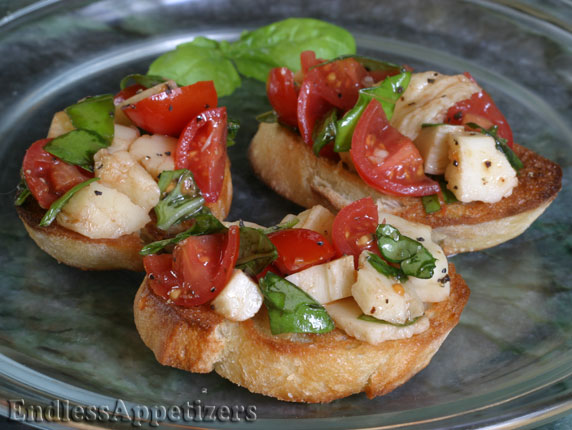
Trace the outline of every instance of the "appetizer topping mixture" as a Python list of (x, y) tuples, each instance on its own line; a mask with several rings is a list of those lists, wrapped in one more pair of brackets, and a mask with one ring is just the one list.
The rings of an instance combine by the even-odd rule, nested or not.
[[(288, 215), (279, 226), (266, 229), (240, 222), (227, 227), (217, 222), (216, 230), (197, 228), (195, 224), (175, 246), (171, 254), (146, 255), (144, 261), (150, 287), (156, 294), (177, 305), (192, 306), (209, 303), (212, 309), (226, 318), (236, 321), (252, 318), (264, 303), (269, 316), (270, 329), (273, 334), (290, 333), (326, 333), (337, 327), (360, 340), (377, 343), (390, 339), (409, 337), (429, 328), (424, 306), (447, 299), (450, 289), (447, 260), (441, 248), (431, 240), (431, 229), (379, 211), (370, 197), (347, 206), (335, 217), (323, 207), (317, 206), (302, 213), (296, 218)], [(155, 247), (153, 252), (158, 252), (165, 247)], [(170, 248), (172, 241), (161, 244)]]

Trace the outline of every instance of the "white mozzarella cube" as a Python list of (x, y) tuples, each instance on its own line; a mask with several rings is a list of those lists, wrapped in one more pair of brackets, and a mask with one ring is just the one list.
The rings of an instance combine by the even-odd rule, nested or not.
[(118, 124), (114, 124), (114, 135), (113, 140), (111, 145), (107, 148), (108, 152), (112, 153), (120, 151), (127, 151), (132, 143), (141, 135), (138, 129), (134, 127), (131, 127)]
[(260, 292), (257, 284), (241, 270), (235, 269), (228, 283), (224, 288), (211, 303), (215, 311), (226, 318), (233, 321), (243, 321), (252, 318), (259, 310), (263, 302), (263, 297)]
[(356, 279), (356, 272), (354, 268), (354, 261), (353, 256), (345, 256), (327, 263), (316, 265), (286, 277), (287, 280), (306, 292), (317, 301), (322, 304), (327, 303), (343, 298), (351, 296), (351, 289)]
[(284, 223), (289, 221), (294, 218), (298, 218), (299, 222), (293, 228), (302, 228), (312, 230), (321, 234), (328, 238), (331, 238), (331, 230), (334, 218), (335, 218), (331, 211), (320, 205), (316, 205), (311, 208), (304, 211), (297, 215), (287, 215), (280, 223)]
[(453, 193), (459, 201), (464, 202), (480, 201), (488, 203), (495, 203), (511, 195), (513, 190), (518, 184), (516, 173), (504, 154), (496, 148), (495, 141), (492, 137), (476, 132), (464, 132), (450, 135), (449, 142), (449, 163), (445, 172), (445, 178), (447, 182), (447, 186)]
[(133, 203), (129, 197), (115, 189), (107, 186), (97, 181), (80, 190), (66, 203), (56, 218), (59, 225), (93, 239), (114, 239), (124, 235), (136, 232), (145, 226), (150, 220), (147, 210)]
[(358, 318), (362, 315), (362, 310), (352, 298), (347, 298), (325, 305), (326, 310), (334, 321), (337, 327), (343, 330), (349, 335), (361, 341), (367, 342), (375, 345), (390, 340), (406, 339), (411, 337), (428, 329), (430, 324), (429, 319), (425, 316), (420, 317), (414, 322), (408, 325), (402, 326), (398, 326), (381, 322), (376, 322), (366, 321)]
[(415, 146), (419, 149), (420, 154), (424, 161), (424, 171), (428, 174), (443, 174), (449, 161), (448, 156), (449, 145), (448, 144), (448, 135), (451, 133), (456, 133), (464, 131), (464, 127), (452, 125), (441, 124), (422, 128), (414, 142)]

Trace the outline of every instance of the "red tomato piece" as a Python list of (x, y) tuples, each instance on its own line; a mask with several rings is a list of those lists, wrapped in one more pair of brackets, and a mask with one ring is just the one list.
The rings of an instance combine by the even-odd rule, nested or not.
[(177, 138), (188, 122), (205, 109), (217, 107), (217, 96), (213, 81), (201, 81), (194, 84), (165, 91), (148, 97), (135, 104), (124, 106), (123, 110), (129, 118), (139, 127), (151, 133), (169, 135)]
[(304, 51), (300, 54), (301, 70), (304, 75), (308, 74), (309, 69), (325, 61), (325, 60), (321, 59), (317, 59), (314, 51), (308, 50), (309, 51)]
[(335, 248), (339, 255), (353, 255), (355, 266), (357, 269), (359, 256), (362, 251), (366, 250), (380, 255), (375, 238), (375, 232), (379, 223), (378, 218), (378, 209), (370, 196), (356, 201), (341, 209), (339, 213), (335, 217), (332, 228), (332, 240)]
[(302, 270), (317, 264), (328, 262), (336, 255), (336, 251), (327, 239), (322, 235), (314, 231), (306, 229), (288, 229), (267, 235), (276, 248), (279, 255), (273, 264), (285, 275), (291, 274)]
[(277, 113), (281, 121), (290, 126), (295, 128), (298, 124), (297, 119), (297, 104), (298, 92), (294, 82), (294, 75), (292, 71), (285, 67), (271, 69), (269, 75), (266, 87), (267, 96), (271, 105)]
[(424, 196), (438, 193), (440, 189), (438, 183), (430, 179), (424, 174), (422, 158), (411, 140), (402, 134), (389, 124), (381, 104), (376, 100), (372, 100), (363, 113), (354, 131), (350, 153), (359, 176), (368, 184), (378, 190), (387, 194), (414, 196)]
[(297, 102), (297, 106), (298, 128), (305, 143), (311, 146), (313, 145), (313, 132), (315, 124), (327, 114), (333, 107), (329, 102), (322, 97), (316, 89), (315, 80), (320, 78), (320, 73), (314, 69), (305, 77), (300, 89)]
[(206, 202), (214, 202), (218, 200), (223, 185), (226, 159), (227, 131), (227, 115), (225, 107), (206, 110), (191, 120), (180, 135), (175, 153), (175, 165), (176, 169), (186, 168), (192, 172), (195, 180), (204, 197)]
[(25, 154), (23, 162), (22, 169), (25, 181), (33, 196), (38, 202), (43, 209), (48, 209), (53, 202), (74, 186), (89, 179), (92, 176), (79, 167), (67, 164), (56, 157), (46, 152), (43, 148), (52, 139), (41, 139), (32, 144)]
[(125, 88), (119, 92), (114, 96), (114, 105), (118, 105), (128, 99), (132, 97), (140, 91), (142, 91), (147, 88), (140, 84), (134, 84)]
[(192, 236), (177, 245), (174, 250), (172, 256), (167, 254), (148, 256), (144, 258), (144, 266), (149, 276), (150, 286), (156, 294), (181, 306), (189, 307), (196, 306), (212, 301), (224, 288), (230, 279), (238, 257), (239, 247), (239, 227), (231, 226), (227, 232), (200, 236)]
[[(513, 148), (513, 134), (507, 120), (495, 104), (490, 95), (483, 90), (483, 91), (474, 94), (468, 99), (459, 102), (450, 108), (447, 113), (446, 123), (457, 125), (464, 125), (468, 123), (473, 122), (487, 129), (494, 125), (498, 126), (498, 133), (499, 137), (506, 139), (509, 147)], [(468, 131), (473, 129), (467, 127)]]

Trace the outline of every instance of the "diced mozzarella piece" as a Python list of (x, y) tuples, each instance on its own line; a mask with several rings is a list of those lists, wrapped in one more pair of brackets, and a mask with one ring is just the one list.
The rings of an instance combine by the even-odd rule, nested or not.
[(55, 138), (62, 135), (67, 133), (75, 129), (69, 117), (65, 111), (60, 111), (55, 113), (52, 119), (48, 133), (47, 138)]
[(369, 315), (382, 320), (397, 324), (403, 324), (423, 314), (424, 312), (424, 305), (413, 289), (404, 284), (398, 283), (394, 278), (385, 276), (377, 271), (367, 260), (368, 252), (363, 252), (360, 256), (360, 266), (357, 275), (357, 281), (352, 287), (352, 295), (364, 314)]
[(460, 101), (470, 98), (472, 94), (480, 92), (481, 88), (473, 81), (463, 75), (447, 76), (432, 71), (421, 73), (414, 73), (406, 90), (396, 104), (394, 113), (390, 123), (406, 136), (413, 140), (417, 138), (423, 123), (439, 123), (443, 121), (449, 108)]
[(160, 173), (166, 170), (174, 170), (175, 166), (174, 161), (174, 155), (177, 143), (177, 139), (169, 136), (159, 135), (144, 135), (135, 140), (131, 145), (128, 152), (155, 178), (159, 177)]
[(118, 124), (114, 124), (114, 135), (112, 143), (107, 149), (110, 153), (121, 151), (128, 151), (130, 145), (141, 135), (138, 129), (134, 127), (131, 127)]
[(464, 132), (464, 126), (446, 125), (441, 125), (422, 128), (414, 142), (415, 146), (419, 149), (420, 154), (424, 161), (424, 171), (428, 174), (443, 174), (448, 163), (448, 137), (449, 133)]
[(353, 256), (345, 256), (327, 263), (316, 265), (286, 277), (287, 280), (302, 289), (317, 301), (322, 304), (327, 303), (347, 297), (351, 296), (351, 289), (356, 280), (356, 272), (354, 268), (354, 261)]
[(160, 192), (157, 184), (147, 171), (132, 158), (128, 152), (124, 151), (115, 152), (111, 154), (106, 149), (102, 149), (95, 154), (94, 158), (95, 172), (95, 176), (100, 178), (102, 183), (116, 189), (129, 197), (132, 202), (148, 211), (152, 209), (159, 201)]
[(331, 230), (334, 218), (334, 215), (326, 208), (320, 205), (316, 205), (311, 208), (304, 211), (297, 215), (288, 215), (280, 222), (283, 223), (288, 222), (294, 217), (298, 218), (299, 222), (293, 228), (302, 228), (315, 231), (323, 235), (328, 238), (331, 238)]
[(516, 173), (503, 153), (497, 149), (493, 138), (476, 132), (465, 132), (452, 135), (449, 140), (449, 164), (446, 169), (445, 176), (447, 186), (460, 202), (482, 201), (488, 203), (495, 203), (512, 194), (512, 190), (518, 183)]
[(409, 237), (420, 242), (432, 255), (436, 259), (434, 272), (432, 277), (428, 279), (421, 279), (410, 276), (404, 285), (414, 290), (417, 295), (424, 302), (437, 302), (445, 300), (450, 295), (450, 283), (448, 273), (448, 261), (442, 249), (437, 243), (432, 240), (432, 230), (429, 226), (409, 221), (391, 214), (386, 213), (378, 209), (378, 215), (380, 223), (384, 222), (393, 226), (399, 230), (401, 234)]
[(361, 341), (367, 342), (371, 344), (378, 344), (390, 340), (405, 339), (429, 329), (429, 319), (425, 316), (420, 317), (417, 321), (409, 325), (403, 326), (398, 326), (375, 322), (365, 321), (358, 318), (362, 314), (362, 310), (352, 298), (348, 298), (325, 305), (326, 310), (334, 321), (337, 327), (343, 330), (349, 335)]
[(233, 321), (243, 321), (253, 317), (259, 310), (263, 302), (263, 298), (256, 283), (251, 280), (242, 270), (235, 269), (228, 283), (224, 288), (210, 304), (216, 312)]
[(114, 239), (124, 235), (136, 232), (145, 226), (150, 220), (147, 210), (136, 205), (124, 194), (97, 181), (82, 189), (72, 196), (56, 218), (59, 225), (93, 239)]

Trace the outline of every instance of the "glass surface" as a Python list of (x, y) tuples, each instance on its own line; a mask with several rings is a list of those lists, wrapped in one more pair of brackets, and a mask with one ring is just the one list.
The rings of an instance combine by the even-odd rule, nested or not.
[[(233, 427), (348, 428), (412, 426), (423, 429), (460, 426), (504, 427), (540, 424), (572, 409), (572, 271), (571, 110), (572, 63), (569, 7), (554, 1), (538, 6), (535, 2), (433, 1), (234, 1), (227, 0), (167, 1), (43, 1), (6, 16), (0, 23), (0, 75), (2, 84), (0, 122), (0, 399), (25, 399), (39, 405), (57, 397), (86, 405), (114, 406), (117, 398), (128, 405), (179, 405), (200, 399), (204, 405), (256, 405), (257, 421), (230, 423)], [(436, 70), (447, 73), (469, 71), (493, 97), (510, 122), (518, 142), (559, 163), (564, 171), (563, 191), (544, 215), (522, 236), (494, 249), (452, 258), (473, 292), (458, 327), (453, 331), (428, 367), (405, 385), (386, 396), (370, 400), (360, 394), (325, 405), (290, 404), (250, 393), (213, 374), (192, 374), (159, 365), (140, 340), (133, 324), (132, 301), (143, 274), (126, 272), (82, 272), (59, 264), (34, 246), (17, 217), (12, 204), (23, 154), (30, 143), (45, 136), (53, 113), (86, 95), (117, 91), (119, 80), (128, 73), (145, 72), (153, 57), (199, 34), (220, 39), (236, 39), (241, 31), (291, 16), (313, 16), (342, 25), (355, 35), (360, 53), (408, 64), (418, 70)], [(237, 145), (229, 149), (235, 192), (230, 219), (242, 218), (269, 225), (300, 209), (276, 195), (256, 179), (246, 160), (246, 148), (256, 129), (255, 115), (269, 109), (262, 83), (245, 79), (242, 88), (220, 102), (242, 123)], [(214, 427), (221, 423), (183, 421), (172, 426)], [(129, 423), (117, 422), (114, 427), (130, 427)], [(74, 425), (60, 422), (58, 428)]]

